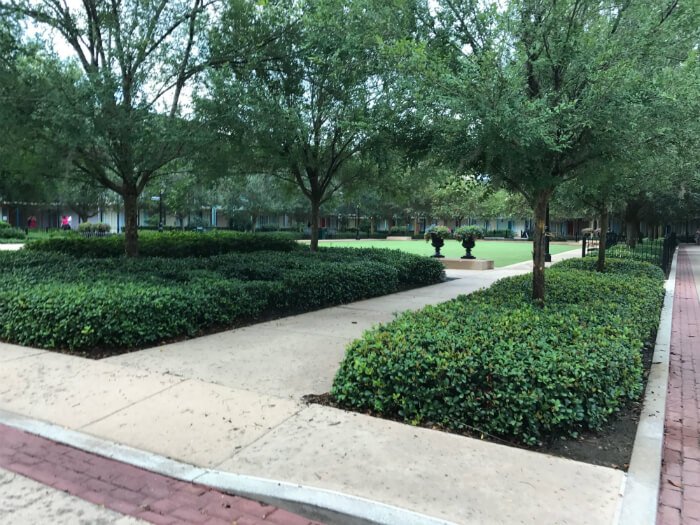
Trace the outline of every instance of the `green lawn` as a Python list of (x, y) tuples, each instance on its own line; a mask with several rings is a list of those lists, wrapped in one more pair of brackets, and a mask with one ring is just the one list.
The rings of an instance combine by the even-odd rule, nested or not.
[[(472, 254), (478, 259), (487, 259), (494, 260), (495, 267), (502, 267), (532, 259), (532, 243), (527, 241), (498, 241), (478, 240)], [(434, 249), (429, 242), (419, 240), (405, 241), (365, 240), (361, 241), (329, 241), (321, 242), (320, 246), (367, 248), (369, 247), (395, 249), (410, 253), (428, 256), (434, 254)], [(441, 252), (445, 257), (458, 258), (465, 254), (465, 251), (456, 240), (446, 240)], [(550, 244), (550, 253), (555, 254), (576, 249), (576, 247), (568, 245)]]

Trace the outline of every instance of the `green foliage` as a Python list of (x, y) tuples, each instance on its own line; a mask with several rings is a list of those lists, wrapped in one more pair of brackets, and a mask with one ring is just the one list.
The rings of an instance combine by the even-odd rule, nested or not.
[(26, 234), (24, 230), (17, 228), (11, 227), (13, 228), (8, 228), (0, 230), (0, 239), (12, 239), (23, 240), (26, 238)]
[(433, 234), (442, 239), (448, 239), (451, 235), (450, 229), (445, 226), (431, 226), (426, 229), (424, 234), (424, 238), (426, 241), (430, 241)]
[[(604, 273), (611, 274), (625, 274), (631, 276), (636, 276), (642, 278), (648, 278), (657, 280), (666, 278), (663, 272), (659, 266), (644, 262), (626, 258), (621, 258), (615, 257), (606, 259), (605, 269)], [(555, 265), (555, 269), (573, 269), (591, 271), (596, 271), (596, 259), (591, 257), (579, 258), (568, 259)]]
[(486, 237), (513, 238), (513, 233), (511, 230), (505, 229), (507, 230), (489, 230), (485, 232), (484, 236)]
[(645, 261), (653, 264), (660, 265), (662, 261), (663, 251), (663, 238), (656, 240), (645, 240), (638, 243), (633, 247), (625, 245), (619, 244), (607, 249), (607, 256), (612, 257), (641, 261)]
[(80, 223), (78, 227), (78, 231), (82, 233), (91, 233), (95, 232), (104, 233), (110, 232), (111, 228), (110, 224), (102, 223), (95, 223), (83, 222), (85, 223)]
[(389, 235), (394, 236), (408, 236), (409, 234), (408, 228), (405, 226), (392, 226), (389, 230)]
[(415, 424), (436, 425), (452, 431), (475, 430), (532, 444), (550, 435), (575, 434), (585, 429), (598, 429), (628, 400), (638, 398), (642, 384), (641, 348), (650, 339), (657, 326), (663, 295), (663, 278), (654, 267), (614, 262), (609, 273), (601, 274), (589, 271), (587, 262), (555, 265), (547, 275), (547, 306), (541, 309), (531, 303), (531, 281), (529, 275), (503, 279), (488, 289), (419, 311), (405, 313), (393, 322), (372, 330), (350, 345), (332, 387), (332, 396), (345, 408), (369, 411)]
[(27, 237), (25, 231), (19, 228), (12, 227), (9, 223), (0, 220), (0, 239), (12, 239), (23, 240)]
[[(238, 232), (212, 232), (204, 234), (200, 233), (171, 231), (160, 233), (143, 233), (140, 242), (140, 252), (145, 257), (203, 257), (232, 252), (252, 252), (264, 250), (271, 250), (287, 252), (304, 249), (292, 239), (271, 234), (260, 235)], [(27, 243), (26, 250), (63, 253), (79, 257), (99, 258), (104, 257), (118, 257), (124, 253), (124, 236), (120, 235), (98, 238), (86, 238), (76, 235), (47, 239)]]
[[(101, 258), (76, 257), (62, 253), (27, 250), (0, 253), (0, 266), (4, 270), (0, 286), (0, 339), (18, 344), (87, 352), (140, 347), (177, 338), (194, 336), (206, 331), (236, 326), (264, 315), (276, 316), (301, 312), (397, 291), (410, 286), (439, 282), (444, 275), (440, 263), (426, 258), (388, 250), (323, 249), (318, 255), (303, 250), (229, 253), (207, 257), (161, 258), (157, 257), (127, 258), (123, 257)], [(150, 247), (150, 236), (144, 236), (144, 248)], [(189, 245), (193, 251), (202, 247)]]
[(460, 241), (464, 240), (470, 236), (472, 236), (476, 239), (481, 239), (484, 235), (484, 231), (481, 227), (474, 225), (468, 225), (456, 228), (454, 232), (453, 231), (453, 236), (456, 240)]

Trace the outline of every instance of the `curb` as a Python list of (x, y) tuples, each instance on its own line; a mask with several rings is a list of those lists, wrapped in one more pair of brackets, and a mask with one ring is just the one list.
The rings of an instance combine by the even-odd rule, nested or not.
[(655, 346), (646, 389), (644, 403), (634, 443), (632, 455), (627, 475), (618, 517), (616, 521), (617, 525), (655, 525), (657, 517), (664, 435), (666, 400), (668, 385), (670, 357), (670, 345), (678, 250), (676, 250), (669, 275), (665, 285), (665, 294)]
[(47, 422), (32, 419), (0, 409), (0, 423), (78, 449), (186, 482), (195, 483), (281, 507), (313, 519), (324, 521), (330, 525), (456, 525), (451, 522), (379, 502), (334, 491), (285, 482), (203, 468), (181, 462), (162, 456), (61, 427)]

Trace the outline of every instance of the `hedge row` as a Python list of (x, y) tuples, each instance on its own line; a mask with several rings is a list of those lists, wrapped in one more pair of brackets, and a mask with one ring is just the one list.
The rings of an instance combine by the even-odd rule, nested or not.
[(7, 222), (0, 220), (0, 239), (26, 239), (26, 234), (24, 230), (12, 226)]
[(26, 232), (19, 228), (9, 227), (11, 228), (6, 228), (0, 229), (0, 239), (7, 239), (24, 240), (26, 237)]
[(390, 324), (373, 329), (350, 345), (336, 377), (331, 394), (342, 407), (370, 412), (416, 424), (436, 425), (452, 431), (476, 430), (533, 444), (550, 435), (575, 434), (585, 429), (599, 429), (622, 405), (640, 395), (642, 384), (641, 349), (656, 331), (663, 298), (663, 273), (653, 265), (632, 261), (609, 261), (608, 273), (600, 274), (591, 271), (595, 262), (572, 260), (555, 266), (546, 273), (547, 296), (544, 310), (530, 303), (531, 275), (504, 279), (485, 290), (416, 312), (405, 313)]
[[(293, 239), (268, 234), (261, 235), (239, 232), (216, 232), (204, 233), (174, 231), (158, 233), (141, 232), (139, 239), (139, 251), (142, 256), (151, 257), (204, 257), (232, 252), (250, 252), (270, 250), (287, 252), (302, 249)], [(100, 238), (88, 238), (75, 234), (67, 236), (34, 241), (27, 244), (25, 249), (43, 252), (63, 253), (79, 257), (97, 258), (108, 257), (120, 257), (124, 252), (124, 235), (116, 235)]]
[(3, 278), (0, 282), (0, 339), (14, 343), (52, 349), (66, 349), (81, 351), (128, 349), (150, 345), (175, 338), (197, 335), (203, 331), (234, 326), (265, 315), (281, 315), (301, 312), (394, 292), (410, 286), (439, 282), (443, 274), (439, 261), (386, 250), (329, 250), (316, 255), (303, 251), (285, 252), (233, 253), (215, 256), (172, 259), (149, 257), (135, 259), (119, 258), (77, 258), (69, 255), (34, 251), (0, 252), (0, 266), (3, 270)]

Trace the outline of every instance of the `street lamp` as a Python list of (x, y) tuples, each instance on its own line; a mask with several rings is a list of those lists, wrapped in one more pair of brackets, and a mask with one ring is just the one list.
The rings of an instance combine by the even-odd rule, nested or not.
[(545, 234), (545, 262), (551, 262), (552, 260), (550, 252), (550, 218), (549, 205), (547, 205), (546, 211)]
[(161, 187), (159, 194), (159, 231), (163, 231), (165, 220), (164, 210), (163, 197), (164, 190)]

